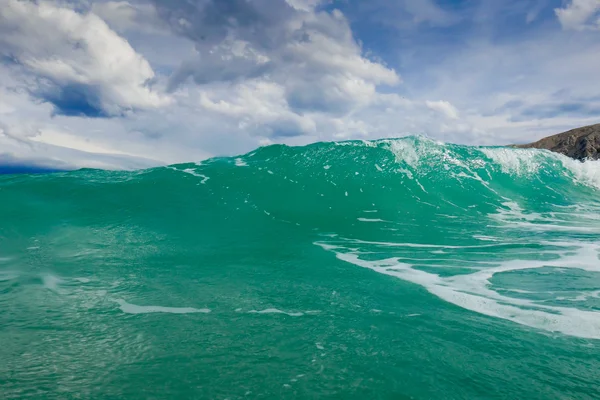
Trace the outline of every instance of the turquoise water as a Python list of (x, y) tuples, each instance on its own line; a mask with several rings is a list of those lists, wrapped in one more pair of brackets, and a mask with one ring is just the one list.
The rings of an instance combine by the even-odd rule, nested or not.
[(581, 163), (543, 151), (455, 146), (415, 137), (371, 142), (320, 143), (304, 147), (268, 146), (243, 156), (132, 172), (86, 170), (42, 175), (8, 175), (0, 178), (0, 398), (83, 399), (151, 398), (254, 399), (591, 399), (600, 397), (600, 163)]

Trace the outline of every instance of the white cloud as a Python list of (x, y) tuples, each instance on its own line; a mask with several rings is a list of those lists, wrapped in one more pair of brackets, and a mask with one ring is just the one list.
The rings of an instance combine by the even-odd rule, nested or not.
[[(481, 20), (487, 29), (477, 38), (467, 37), (447, 43), (444, 29), (461, 19), (431, 2), (396, 1), (383, 6), (379, 13), (415, 29), (376, 43), (375, 50), (402, 71), (404, 82), (394, 68), (369, 55), (345, 15), (317, 0), (176, 0), (80, 2), (73, 6), (75, 0), (33, 2), (0, 0), (0, 66), (0, 162), (20, 160), (52, 166), (135, 168), (151, 165), (199, 160), (212, 155), (234, 155), (271, 143), (304, 144), (318, 140), (371, 139), (421, 133), (438, 139), (469, 144), (500, 144), (527, 140), (586, 123), (600, 115), (600, 84), (596, 78), (600, 51), (597, 33), (588, 30), (566, 33), (548, 23), (539, 33), (498, 40), (484, 35), (495, 30), (492, 19)], [(505, 7), (523, 24), (532, 5), (510, 1)], [(548, 14), (542, 12), (528, 19), (533, 30)], [(497, 2), (479, 0), (483, 6), (497, 7)], [(395, 54), (385, 46), (386, 40), (399, 52)], [(113, 118), (84, 118), (77, 113), (87, 115)], [(371, 7), (372, 3), (360, 2), (360, 7)], [(459, 25), (448, 28), (458, 33)]]
[(323, 2), (323, 0), (285, 0), (289, 5), (297, 10), (308, 12), (313, 11), (319, 4)]
[(42, 140), (35, 140), (39, 137), (49, 136), (57, 139), (56, 135), (65, 137), (62, 132), (41, 131), (37, 132), (37, 136), (26, 137), (31, 134), (23, 130), (24, 126), (13, 127), (0, 123), (0, 164), (19, 165), (32, 165), (49, 168), (62, 169), (69, 169), (85, 167), (90, 168), (115, 169), (130, 169), (147, 168), (152, 166), (161, 165), (160, 161), (146, 158), (103, 151), (96, 152), (97, 148), (87, 143), (85, 151), (78, 148), (82, 143), (78, 143), (73, 146), (72, 138), (67, 142), (71, 144), (67, 147)]
[(55, 105), (57, 113), (72, 114), (94, 114), (111, 116), (120, 115), (129, 110), (155, 108), (167, 104), (170, 100), (151, 88), (149, 83), (155, 76), (150, 64), (131, 47), (128, 42), (111, 30), (100, 18), (93, 14), (81, 15), (72, 10), (43, 1), (38, 3), (14, 0), (0, 0), (0, 54), (11, 58), (25, 71), (38, 78), (30, 89), (34, 95)]
[(133, 31), (151, 34), (156, 34), (165, 35), (169, 33), (168, 28), (159, 17), (154, 6), (150, 4), (138, 3), (131, 3), (127, 1), (108, 1), (106, 2), (96, 3), (92, 4), (91, 11), (102, 19), (113, 29), (119, 32)]
[[(62, 160), (71, 165), (90, 167), (120, 163), (125, 167), (202, 159), (211, 154), (231, 154), (247, 151), (261, 143), (280, 142), (299, 144), (336, 138), (369, 137), (371, 128), (384, 135), (390, 135), (385, 118), (395, 117), (393, 112), (378, 116), (371, 127), (368, 116), (378, 107), (395, 108), (395, 96), (378, 93), (378, 86), (396, 86), (401, 80), (393, 69), (365, 57), (341, 11), (315, 11), (318, 1), (265, 2), (259, 12), (274, 13), (252, 21), (257, 26), (244, 26), (238, 21), (221, 37), (221, 25), (246, 16), (239, 13), (212, 27), (199, 23), (205, 17), (188, 10), (180, 16), (179, 9), (156, 9), (150, 4), (119, 2), (98, 3), (91, 6), (92, 13), (82, 14), (50, 2), (35, 3), (1, 0), (2, 6), (3, 33), (1, 51), (17, 60), (17, 64), (1, 67), (0, 89), (7, 91), (8, 104), (0, 103), (6, 134), (0, 144), (22, 159), (36, 160), (41, 156), (45, 163), (56, 165)], [(162, 31), (158, 33), (141, 27), (159, 16), (161, 29), (173, 21), (177, 26), (169, 26), (195, 45), (196, 54), (180, 53), (181, 66), (171, 77), (172, 92), (168, 96), (146, 85), (151, 80), (166, 81), (165, 76), (156, 77), (148, 61), (137, 53), (128, 42), (108, 27), (99, 15), (124, 36), (170, 37)], [(123, 115), (124, 111), (135, 109), (123, 118), (84, 118), (69, 116), (68, 107), (82, 107), (82, 103), (107, 115)], [(51, 98), (52, 90), (61, 94), (74, 86), (81, 91), (71, 104), (64, 104), (65, 98)], [(32, 101), (28, 93), (40, 96), (44, 103)], [(60, 113), (52, 118), (51, 103)], [(216, 2), (206, 7), (221, 7), (222, 3)], [(180, 43), (180, 39), (172, 37), (173, 42)], [(205, 38), (201, 31), (208, 28)]]
[[(313, 7), (299, 7), (296, 1), (292, 11), (284, 9), (279, 12), (284, 16), (269, 28), (269, 37), (243, 34), (244, 30), (233, 30), (216, 45), (209, 37), (198, 34), (197, 30), (208, 28), (192, 23), (186, 26), (184, 35), (195, 41), (198, 52), (196, 58), (187, 60), (171, 78), (171, 89), (183, 86), (187, 93), (195, 92), (185, 82), (190, 75), (198, 86), (196, 90), (200, 93), (198, 103), (204, 110), (236, 121), (236, 129), (257, 137), (273, 137), (288, 141), (295, 135), (304, 135), (311, 139), (320, 138), (325, 140), (367, 130), (367, 124), (353, 120), (353, 115), (371, 107), (380, 100), (379, 85), (394, 86), (400, 83), (400, 78), (394, 70), (364, 57), (360, 46), (354, 38), (348, 22), (340, 11), (324, 12), (309, 12)], [(268, 3), (278, 8), (282, 3)], [(259, 31), (264, 28), (260, 24), (254, 29)], [(170, 19), (177, 20), (177, 14)], [(203, 19), (196, 15), (195, 19)]]
[[(600, 62), (600, 43), (597, 39), (597, 33), (588, 31), (565, 34), (561, 29), (528, 36), (520, 35), (519, 40), (496, 43), (484, 40), (472, 43), (469, 47), (450, 53), (442, 61), (422, 72), (420, 77), (430, 83), (427, 89), (411, 87), (411, 81), (407, 78), (406, 86), (424, 99), (444, 99), (460, 110), (459, 119), (446, 130), (447, 134), (433, 133), (436, 137), (455, 142), (470, 144), (494, 144), (523, 143), (580, 126), (597, 123), (600, 115), (600, 82), (597, 78), (597, 66)], [(462, 131), (457, 124), (466, 124), (470, 129)]]
[(234, 118), (237, 122), (240, 129), (253, 133), (259, 136), (293, 136), (307, 134), (314, 134), (316, 129), (315, 122), (308, 116), (299, 115), (291, 111), (285, 97), (285, 88), (275, 83), (262, 80), (254, 80), (241, 83), (233, 87), (219, 87), (202, 91), (200, 97), (200, 105), (205, 109), (224, 116)]
[[(318, 109), (341, 113), (349, 112), (355, 107), (363, 106), (371, 102), (379, 85), (397, 85), (401, 80), (394, 70), (364, 57), (361, 48), (355, 40), (348, 22), (340, 11), (335, 10), (331, 12), (305, 12), (287, 8), (280, 10), (281, 18), (266, 28), (262, 24), (266, 16), (257, 17), (257, 22), (249, 21), (247, 29), (231, 30), (217, 43), (208, 36), (212, 30), (199, 22), (191, 23), (182, 34), (195, 41), (198, 54), (196, 58), (185, 61), (171, 79), (170, 86), (173, 90), (191, 76), (197, 84), (202, 85), (215, 82), (234, 83), (250, 79), (262, 78), (282, 87), (289, 107), (299, 113)], [(206, 10), (197, 8), (196, 20), (204, 21)], [(264, 7), (277, 8), (286, 3), (276, 2)], [(168, 8), (162, 13), (179, 11)], [(233, 11), (231, 19), (239, 18)], [(259, 34), (261, 30), (266, 30), (265, 35)], [(259, 31), (252, 34), (245, 30)], [(176, 19), (180, 15), (176, 14), (171, 19)], [(173, 7), (171, 3), (164, 7)]]
[[(192, 59), (188, 53), (180, 53), (181, 66), (171, 77), (171, 104), (166, 104), (166, 96), (145, 86), (147, 80), (157, 79), (149, 63), (95, 14), (81, 14), (53, 3), (21, 3), (14, 0), (1, 0), (9, 7), (3, 8), (4, 18), (13, 24), (3, 42), (2, 51), (19, 56), (17, 66), (5, 67), (6, 79), (0, 78), (0, 88), (9, 88), (10, 104), (20, 104), (19, 110), (3, 105), (6, 147), (23, 159), (35, 160), (43, 153), (45, 162), (54, 165), (64, 158), (70, 165), (94, 167), (100, 158), (105, 165), (142, 165), (149, 160), (157, 164), (202, 159), (211, 154), (231, 154), (246, 151), (262, 143), (281, 142), (300, 145), (311, 141), (363, 137), (373, 134), (390, 135), (388, 118), (397, 118), (397, 105), (405, 106), (395, 95), (383, 95), (377, 91), (380, 85), (395, 86), (401, 81), (394, 69), (364, 57), (362, 48), (354, 37), (349, 24), (341, 12), (314, 11), (319, 1), (295, 1), (291, 7), (282, 2), (264, 4), (262, 10), (271, 11), (279, 7), (272, 22), (264, 26), (264, 17), (257, 18), (257, 26), (247, 28), (253, 31), (266, 30), (270, 35), (249, 35), (242, 25), (238, 30), (232, 27), (226, 35), (203, 39), (197, 31), (207, 28), (198, 22), (203, 19), (189, 10), (183, 15), (175, 14), (173, 21), (161, 6), (156, 13), (153, 5), (121, 2), (98, 3), (91, 6), (91, 10), (107, 19), (111, 26), (126, 36), (131, 32), (155, 38), (157, 33), (139, 27), (159, 15), (164, 23), (176, 21), (175, 31), (195, 44), (196, 54)], [(119, 115), (120, 111), (136, 107), (136, 112), (117, 119), (50, 116), (50, 105), (33, 102), (22, 88), (39, 88), (39, 77), (49, 79), (58, 91), (75, 84), (84, 84), (98, 99), (100, 109), (108, 115)], [(118, 94), (120, 90), (149, 96), (134, 96), (133, 100)], [(376, 109), (383, 106), (389, 111), (380, 115)], [(132, 105), (152, 98), (142, 107)], [(234, 17), (240, 19), (245, 16), (234, 12)], [(220, 25), (209, 29), (214, 29), (220, 35)], [(378, 115), (370, 122), (370, 114)], [(24, 66), (29, 75), (23, 75)]]
[[(52, 105), (32, 99), (27, 91), (19, 88), (14, 89), (9, 86), (20, 78), (12, 71), (0, 65), (0, 95), (1, 103), (11, 106), (3, 108), (0, 116), (0, 127), (4, 131), (0, 136), (0, 153), (9, 153), (16, 160), (55, 167), (99, 167), (100, 162), (107, 168), (137, 168), (176, 162), (183, 159), (192, 160), (206, 158), (209, 154), (198, 147), (190, 146), (186, 138), (176, 135), (169, 137), (168, 133), (162, 137), (150, 137), (150, 127), (157, 127), (165, 132), (176, 126), (169, 115), (163, 116), (164, 108), (145, 113), (139, 112), (126, 118), (84, 118), (52, 115)], [(140, 122), (147, 135), (139, 132)], [(149, 115), (154, 120), (147, 120)], [(5, 155), (0, 161), (6, 160)], [(180, 116), (172, 119), (178, 120)]]
[(458, 111), (452, 104), (447, 101), (426, 101), (426, 104), (429, 109), (436, 111), (451, 119), (458, 119), (459, 117)]
[[(555, 12), (561, 24), (564, 29), (580, 30), (589, 29), (600, 29), (600, 18), (598, 18), (598, 14), (600, 11), (600, 0), (572, 0), (562, 8), (556, 8)], [(593, 17), (597, 17), (595, 21), (592, 22)]]

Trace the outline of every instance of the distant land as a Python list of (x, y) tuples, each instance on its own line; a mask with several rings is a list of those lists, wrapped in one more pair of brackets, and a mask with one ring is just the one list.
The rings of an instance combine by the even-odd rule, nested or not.
[(530, 148), (545, 149), (565, 155), (581, 161), (588, 160), (596, 160), (600, 159), (600, 124), (597, 124), (574, 129), (568, 131), (544, 138), (534, 143), (518, 145), (512, 145), (512, 147), (523, 148)]

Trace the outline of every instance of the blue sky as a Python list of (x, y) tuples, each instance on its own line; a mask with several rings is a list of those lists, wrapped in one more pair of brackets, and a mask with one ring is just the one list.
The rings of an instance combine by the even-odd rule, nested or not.
[(137, 168), (242, 153), (271, 142), (298, 145), (324, 140), (368, 139), (423, 134), (443, 141), (480, 145), (526, 142), (579, 126), (600, 122), (600, 0), (230, 0), (177, 0), (117, 1), (62, 0), (47, 1), (0, 0), (0, 165), (33, 165), (51, 168)]

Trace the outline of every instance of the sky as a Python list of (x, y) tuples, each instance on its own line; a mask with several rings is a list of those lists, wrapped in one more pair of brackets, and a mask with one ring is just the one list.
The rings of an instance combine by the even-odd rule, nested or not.
[(0, 0), (0, 166), (35, 166), (53, 169), (83, 168), (134, 169), (244, 153), (260, 146), (276, 143), (302, 145), (317, 141), (385, 138), (421, 134), (441, 141), (473, 145), (499, 145), (528, 142), (576, 127), (600, 122), (600, 0), (152, 0), (136, 1), (42, 0)]

